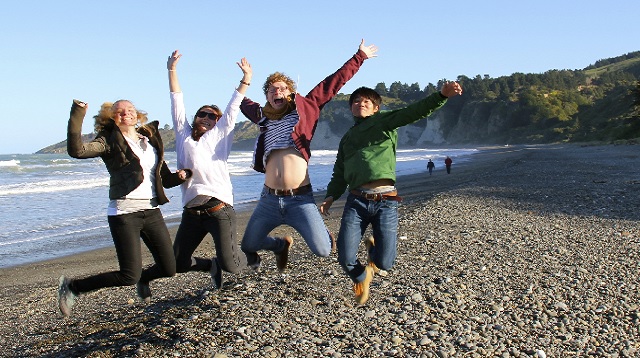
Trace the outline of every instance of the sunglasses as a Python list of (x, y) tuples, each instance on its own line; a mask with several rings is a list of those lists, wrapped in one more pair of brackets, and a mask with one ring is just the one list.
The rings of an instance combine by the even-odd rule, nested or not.
[(200, 111), (196, 113), (196, 117), (203, 118), (207, 117), (211, 120), (217, 120), (218, 118), (218, 117), (215, 113), (211, 113), (203, 111)]

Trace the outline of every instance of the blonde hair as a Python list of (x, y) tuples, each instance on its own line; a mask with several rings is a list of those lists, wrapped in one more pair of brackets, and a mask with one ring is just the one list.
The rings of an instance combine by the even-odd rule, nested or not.
[[(102, 104), (98, 114), (93, 117), (95, 121), (94, 126), (94, 130), (96, 133), (104, 129), (107, 125), (113, 121), (114, 109), (117, 104), (121, 102), (127, 102), (133, 104), (131, 101), (122, 99), (115, 102), (105, 102)], [(146, 112), (136, 108), (138, 122), (142, 125), (148, 121), (148, 117)]]
[(273, 83), (278, 82), (282, 82), (286, 83), (290, 91), (291, 92), (295, 93), (296, 89), (295, 82), (289, 77), (283, 73), (279, 72), (276, 72), (270, 75), (269, 75), (265, 82), (263, 86), (263, 91), (266, 97), (269, 87)]

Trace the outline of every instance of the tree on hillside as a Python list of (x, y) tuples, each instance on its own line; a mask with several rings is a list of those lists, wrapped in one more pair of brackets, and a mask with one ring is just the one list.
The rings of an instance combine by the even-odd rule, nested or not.
[(393, 82), (389, 88), (388, 95), (389, 97), (396, 98), (400, 98), (400, 97), (402, 90), (402, 86), (401, 82), (397, 81), (395, 82)]
[(377, 84), (374, 89), (376, 92), (382, 96), (388, 96), (387, 91), (386, 84), (383, 82), (381, 82)]

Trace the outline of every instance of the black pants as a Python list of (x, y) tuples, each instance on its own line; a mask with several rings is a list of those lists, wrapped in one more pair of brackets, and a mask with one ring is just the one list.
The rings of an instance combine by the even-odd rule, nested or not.
[[(228, 205), (211, 214), (195, 215), (185, 210), (182, 215), (182, 219), (176, 235), (173, 247), (176, 260), (177, 273), (192, 271), (209, 271), (212, 264), (209, 258), (194, 257), (192, 261), (192, 256), (207, 234), (211, 234), (214, 244), (219, 265), (225, 271), (238, 274), (246, 265), (246, 256), (240, 249), (237, 241), (236, 216), (233, 207)], [(150, 277), (151, 280), (159, 277)]]
[[(114, 216), (107, 216), (120, 267), (119, 271), (108, 272), (72, 281), (71, 288), (75, 293), (84, 293), (107, 287), (135, 285), (139, 280), (146, 280), (150, 277), (169, 277), (175, 275), (176, 265), (171, 243), (171, 238), (160, 209), (151, 209), (133, 213)], [(155, 261), (155, 265), (143, 271), (142, 262), (140, 237), (148, 248)]]

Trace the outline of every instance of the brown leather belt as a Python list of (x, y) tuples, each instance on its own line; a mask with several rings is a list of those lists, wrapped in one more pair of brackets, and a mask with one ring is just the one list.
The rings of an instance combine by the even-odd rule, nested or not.
[(312, 184), (308, 184), (294, 189), (277, 189), (269, 188), (269, 187), (265, 185), (264, 187), (268, 190), (270, 194), (278, 196), (290, 196), (308, 194), (306, 193), (312, 192)]
[(401, 197), (397, 195), (397, 191), (393, 191), (384, 193), (367, 193), (360, 190), (354, 189), (349, 192), (356, 196), (361, 197), (367, 200), (375, 201), (388, 200), (392, 200), (400, 202), (403, 201)]
[(218, 211), (226, 206), (226, 203), (222, 202), (220, 202), (220, 203), (212, 207), (204, 209), (197, 209), (185, 208), (184, 210), (188, 213), (194, 215), (210, 215)]

